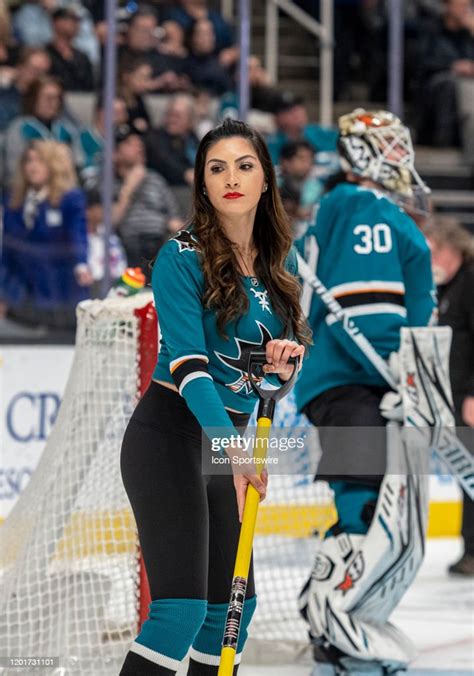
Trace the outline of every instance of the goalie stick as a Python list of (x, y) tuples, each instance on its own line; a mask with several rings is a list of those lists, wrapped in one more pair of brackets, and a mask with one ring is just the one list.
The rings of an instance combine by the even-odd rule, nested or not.
[[(398, 381), (390, 366), (376, 351), (372, 345), (355, 324), (344, 312), (343, 308), (314, 273), (298, 252), (297, 254), (298, 272), (305, 282), (310, 285), (326, 306), (341, 330), (334, 332), (337, 338), (348, 351), (354, 342), (359, 349), (357, 357), (364, 367), (373, 367), (394, 391), (399, 392)], [(425, 417), (425, 423), (434, 428), (432, 438), (437, 443), (432, 443), (431, 447), (449, 471), (457, 480), (469, 497), (474, 500), (474, 462), (473, 457), (469, 451), (456, 436), (454, 432), (445, 426), (439, 429), (440, 425), (434, 408), (431, 404), (433, 400), (429, 393), (430, 386), (438, 388), (437, 375), (431, 376), (420, 353), (417, 353), (417, 363), (420, 369), (420, 377), (426, 398), (430, 403), (432, 421)]]

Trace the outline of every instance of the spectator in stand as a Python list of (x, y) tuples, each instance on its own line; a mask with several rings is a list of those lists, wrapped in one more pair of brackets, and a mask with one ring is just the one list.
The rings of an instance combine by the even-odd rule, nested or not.
[(205, 19), (210, 20), (214, 28), (215, 40), (215, 49), (216, 53), (220, 53), (224, 50), (235, 50), (232, 27), (223, 19), (220, 13), (213, 10), (209, 10), (207, 0), (181, 0), (172, 7), (165, 8), (161, 13), (162, 21), (172, 20), (181, 25), (186, 34), (189, 31), (195, 21)]
[(53, 24), (53, 39), (47, 48), (52, 62), (51, 73), (57, 77), (61, 82), (65, 91), (91, 91), (94, 87), (94, 81), (92, 65), (87, 55), (73, 47), (74, 40), (78, 34), (80, 25), (80, 15), (74, 7), (57, 8), (52, 14)]
[(4, 224), (1, 281), (2, 298), (8, 309), (8, 316), (17, 321), (31, 325), (43, 325), (53, 329), (73, 329), (75, 325), (75, 304), (88, 297), (88, 287), (92, 280), (87, 264), (87, 240), (85, 202), (83, 193), (77, 186), (77, 180), (70, 151), (64, 144), (49, 140), (45, 141), (33, 141), (23, 152), (12, 188), (11, 194), (7, 199), (4, 211)]
[[(316, 206), (323, 194), (323, 184), (316, 174), (314, 160), (315, 148), (307, 141), (303, 140), (288, 143), (283, 146), (280, 152), (280, 165), (281, 173), (279, 177), (279, 188), (293, 186), (294, 193), (299, 194), (299, 208), (297, 213), (299, 221), (309, 223), (313, 218)], [(286, 193), (283, 189), (282, 196)]]
[(87, 11), (93, 25), (95, 37), (97, 38), (99, 49), (104, 47), (107, 35), (107, 26), (105, 18), (105, 4), (104, 0), (81, 0), (81, 4)]
[[(474, 301), (473, 293), (474, 285), (474, 238), (455, 219), (439, 218), (426, 227), (424, 231), (431, 248), (434, 278), (438, 286), (439, 325), (449, 325), (453, 329), (450, 359), (450, 373), (456, 421), (459, 436), (469, 450), (474, 451)], [(464, 493), (463, 502), (462, 533), (464, 552), (460, 559), (449, 567), (449, 573), (470, 577), (474, 577), (474, 502)]]
[(294, 241), (300, 239), (306, 232), (308, 225), (307, 220), (302, 218), (303, 214), (300, 206), (301, 194), (297, 184), (291, 181), (280, 181), (279, 191), (283, 206), (290, 221), (292, 229), (292, 236)]
[[(74, 47), (86, 55), (89, 59), (93, 67), (94, 72), (98, 71), (100, 65), (101, 55), (99, 38), (96, 32), (94, 21), (90, 11), (85, 7), (84, 2), (79, 2), (76, 0), (60, 0), (60, 6), (68, 9), (72, 9), (79, 17), (79, 29), (73, 43)], [(101, 2), (96, 3), (101, 5)]]
[[(81, 180), (85, 188), (96, 185), (99, 175), (102, 169), (102, 155), (104, 146), (105, 130), (105, 112), (102, 98), (99, 97), (97, 101), (94, 116), (93, 125), (84, 127), (80, 130), (79, 137), (79, 159), (78, 164), (80, 168), (80, 174)], [(113, 110), (113, 122), (114, 128), (118, 131), (129, 128), (128, 115), (126, 104), (123, 98), (117, 94), (114, 99)]]
[(198, 143), (194, 130), (194, 116), (193, 99), (187, 94), (178, 94), (171, 98), (166, 109), (162, 127), (150, 130), (146, 138), (147, 158), (147, 166), (161, 174), (170, 186), (191, 186), (194, 175), (194, 164)]
[[(248, 59), (248, 74), (250, 90), (250, 107), (251, 109), (269, 113), (273, 113), (278, 105), (282, 96), (282, 92), (275, 88), (268, 73), (263, 67), (260, 58), (252, 54)], [(229, 92), (221, 97), (219, 115), (221, 119), (228, 117), (238, 119), (239, 103), (237, 93), (234, 86), (234, 91)], [(239, 74), (236, 68), (235, 77), (237, 80)]]
[[(81, 0), (81, 4), (86, 9), (87, 13), (91, 20), (93, 25), (94, 34), (98, 42), (99, 53), (103, 61), (105, 47), (107, 40), (108, 30), (105, 12), (105, 0)], [(117, 47), (125, 46), (130, 17), (134, 15), (137, 10), (137, 4), (133, 2), (127, 3), (118, 2), (116, 18), (117, 24), (115, 39)]]
[(188, 50), (185, 45), (186, 35), (182, 25), (181, 25), (175, 21), (168, 20), (161, 23), (161, 27), (164, 31), (163, 37), (160, 43), (160, 51), (164, 54), (172, 55), (183, 59), (188, 56)]
[(42, 48), (23, 48), (20, 52), (18, 63), (13, 73), (12, 79), (9, 85), (0, 90), (0, 131), (4, 131), (10, 122), (22, 113), (22, 98), (25, 93), (34, 80), (48, 73), (51, 65), (50, 57), (46, 51)]
[[(92, 298), (100, 297), (101, 287), (105, 274), (105, 229), (103, 221), (103, 210), (100, 191), (95, 189), (86, 192), (87, 210), (88, 254), (88, 264), (93, 281), (90, 290), (90, 294)], [(109, 276), (112, 284), (120, 278), (127, 266), (126, 258), (122, 243), (116, 233), (110, 233), (109, 238)]]
[(51, 16), (51, 12), (56, 8), (57, 0), (28, 0), (22, 3), (13, 18), (14, 33), (17, 37), (20, 44), (24, 46), (35, 47), (44, 47), (52, 40), (53, 34)]
[(279, 101), (281, 94), (274, 86), (272, 82), (269, 73), (263, 68), (260, 58), (254, 55), (249, 57), (248, 62), (248, 73), (250, 88), (250, 100), (251, 108), (265, 112), (274, 112), (275, 108)]
[[(40, 0), (36, 2), (23, 2), (14, 16), (14, 31), (21, 45), (32, 47), (44, 47), (51, 43), (53, 36), (53, 24), (51, 14), (59, 8), (71, 8), (79, 17), (79, 28), (78, 33), (74, 40), (74, 47), (87, 55), (94, 66), (98, 65), (100, 58), (99, 40), (90, 11), (84, 7), (84, 2), (80, 3), (73, 0)], [(103, 4), (97, 1), (97, 5)]]
[(184, 224), (179, 215), (179, 211), (173, 195), (164, 178), (152, 170), (148, 169), (145, 164), (145, 149), (142, 137), (132, 130), (117, 133), (115, 154), (116, 188), (116, 200), (113, 206), (113, 222), (123, 242), (128, 262), (131, 267), (143, 267), (148, 279), (151, 272), (146, 264), (155, 257), (162, 244), (168, 239), (169, 235), (181, 229)]
[(336, 130), (308, 122), (308, 115), (303, 99), (289, 92), (283, 92), (275, 110), (275, 119), (277, 131), (266, 140), (274, 164), (278, 164), (281, 148), (290, 141), (308, 140), (317, 151), (336, 152), (338, 134)]
[(131, 57), (141, 57), (147, 60), (152, 70), (152, 76), (151, 91), (165, 93), (173, 92), (177, 90), (189, 88), (189, 79), (185, 73), (186, 59), (172, 54), (167, 54), (159, 50), (159, 43), (160, 29), (155, 11), (150, 6), (143, 6), (130, 18), (125, 43), (120, 50), (120, 61), (124, 56)]
[(77, 152), (77, 145), (78, 130), (64, 113), (63, 104), (63, 89), (60, 82), (54, 77), (46, 75), (33, 81), (23, 95), (23, 115), (13, 120), (7, 129), (5, 139), (5, 168), (7, 181), (11, 178), (16, 168), (20, 156), (27, 143), (32, 140), (57, 140), (70, 146)]
[(187, 71), (192, 82), (197, 86), (208, 91), (215, 96), (219, 96), (232, 89), (232, 80), (229, 69), (229, 64), (222, 63), (220, 57), (216, 52), (216, 42), (213, 24), (209, 19), (199, 19), (191, 25), (188, 36), (189, 56), (187, 62)]
[[(470, 0), (444, 0), (443, 5), (444, 10), (442, 16), (434, 20), (430, 28), (423, 30), (420, 41), (419, 66), (420, 96), (418, 122), (418, 142), (442, 147), (459, 145), (461, 140), (460, 136), (461, 124), (457, 100), (459, 84), (464, 79), (474, 80), (474, 14)], [(471, 126), (474, 112), (471, 104)]]
[(217, 110), (213, 99), (208, 91), (199, 89), (195, 89), (192, 94), (193, 96), (193, 115), (195, 121), (193, 127), (195, 133), (198, 139), (202, 139), (204, 135), (217, 125)]
[(118, 93), (126, 104), (128, 116), (128, 123), (137, 133), (144, 134), (150, 127), (150, 117), (143, 97), (152, 87), (152, 69), (147, 59), (139, 56), (131, 56), (133, 57), (124, 58), (119, 65), (118, 82)]

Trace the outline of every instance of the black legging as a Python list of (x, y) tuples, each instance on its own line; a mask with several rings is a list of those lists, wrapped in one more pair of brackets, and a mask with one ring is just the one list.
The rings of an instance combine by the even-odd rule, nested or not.
[[(168, 388), (152, 382), (134, 412), (124, 436), (121, 458), (122, 477), (135, 517), (152, 599), (200, 598), (216, 604), (228, 602), (240, 528), (232, 475), (203, 475), (201, 471), (202, 435), (201, 427), (181, 396)], [(239, 428), (246, 428), (249, 415), (229, 413), (234, 425)], [(247, 599), (255, 595), (253, 568), (251, 564), (247, 589)]]

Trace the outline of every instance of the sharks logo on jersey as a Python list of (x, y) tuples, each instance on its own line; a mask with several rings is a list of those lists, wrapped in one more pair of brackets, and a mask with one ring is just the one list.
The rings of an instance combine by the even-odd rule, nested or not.
[(272, 314), (268, 297), (268, 290), (262, 291), (257, 291), (252, 288), (250, 290), (258, 301), (261, 308), (263, 312), (267, 311)]
[(199, 250), (198, 240), (192, 233), (186, 230), (182, 230), (177, 233), (173, 239), (178, 244), (179, 252), (188, 251)]
[[(231, 357), (215, 351), (216, 355), (222, 363), (239, 373), (238, 378), (234, 381), (225, 385), (233, 392), (239, 392), (244, 390), (245, 394), (249, 394), (253, 391), (247, 369), (250, 352), (256, 348), (263, 348), (267, 342), (274, 339), (267, 328), (260, 322), (255, 321), (260, 331), (261, 338), (260, 342), (252, 342), (236, 338), (234, 340), (238, 349), (238, 357)], [(261, 382), (263, 378), (255, 378), (256, 382)]]

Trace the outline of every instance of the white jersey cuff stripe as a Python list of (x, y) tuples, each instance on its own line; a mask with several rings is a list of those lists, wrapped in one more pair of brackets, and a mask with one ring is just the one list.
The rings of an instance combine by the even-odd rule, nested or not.
[(186, 376), (182, 381), (178, 392), (182, 395), (184, 387), (192, 381), (198, 378), (207, 378), (213, 380), (212, 376), (208, 373), (204, 371), (196, 371)]
[(179, 668), (180, 660), (176, 660), (153, 650), (135, 641), (134, 641), (130, 647), (130, 651), (140, 655), (151, 662), (171, 670), (175, 671)]
[[(219, 666), (220, 662), (220, 655), (217, 656), (204, 653), (198, 651), (193, 648), (191, 648), (189, 655), (194, 660), (199, 663), (211, 666)], [(242, 653), (236, 653), (234, 661), (234, 665), (238, 665), (241, 661)]]

